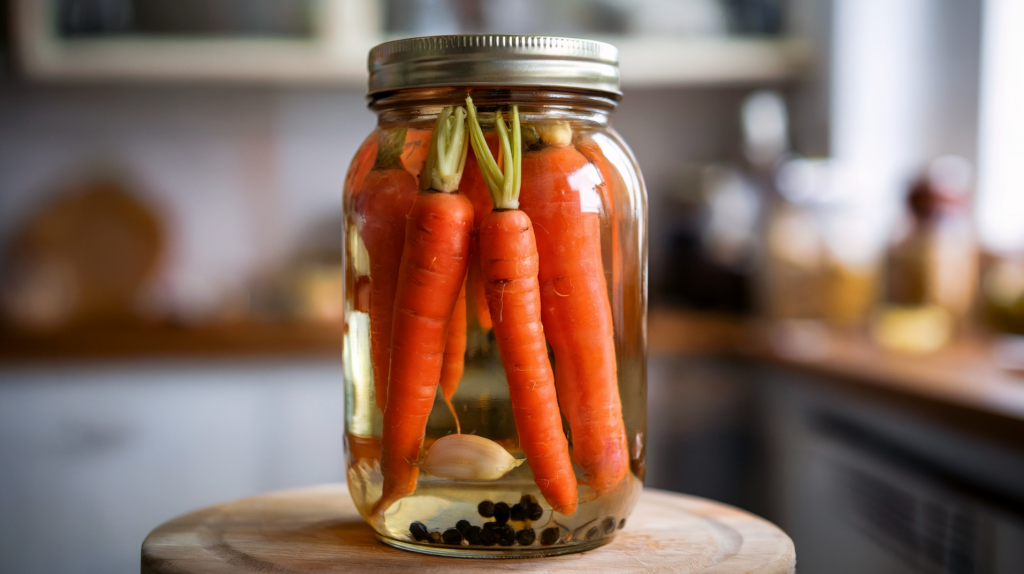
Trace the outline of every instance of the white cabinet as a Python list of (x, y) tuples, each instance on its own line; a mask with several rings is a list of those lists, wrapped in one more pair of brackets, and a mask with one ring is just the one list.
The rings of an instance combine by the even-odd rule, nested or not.
[(147, 532), (165, 520), (208, 504), (282, 488), (343, 480), (343, 373), (340, 361), (211, 362), (151, 362), (0, 369), (0, 572), (39, 573), (68, 572), (99, 573), (138, 572), (138, 551)]

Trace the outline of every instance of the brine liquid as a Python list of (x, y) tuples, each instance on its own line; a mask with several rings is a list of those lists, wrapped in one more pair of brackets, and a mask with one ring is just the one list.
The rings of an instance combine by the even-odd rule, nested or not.
[[(487, 482), (442, 479), (420, 472), (415, 493), (395, 503), (374, 526), (382, 538), (437, 548), (514, 552), (530, 555), (552, 549), (588, 546), (610, 540), (631, 511), (639, 496), (644, 472), (644, 435), (646, 423), (646, 259), (644, 232), (644, 194), (631, 157), (614, 134), (602, 129), (589, 132), (582, 125), (574, 126), (575, 140), (607, 157), (606, 169), (615, 171), (614, 180), (600, 193), (613, 201), (600, 208), (602, 254), (614, 324), (618, 383), (631, 469), (617, 486), (599, 495), (581, 483), (578, 488), (578, 509), (571, 515), (554, 514), (534, 482), (529, 464), (525, 462), (498, 480)], [(370, 355), (369, 317), (359, 295), (369, 277), (368, 255), (350, 211), (345, 215), (346, 289), (344, 354), (346, 385), (346, 453), (348, 485), (359, 511), (369, 520), (372, 507), (381, 496), (380, 445), (382, 414), (376, 403)], [(469, 318), (464, 375), (452, 400), (464, 434), (483, 436), (500, 444), (517, 459), (522, 459), (503, 366), (492, 332), (482, 330), (475, 321), (473, 306), (467, 299)], [(533, 497), (544, 510), (539, 520), (508, 522), (517, 531), (533, 529), (536, 540), (529, 545), (457, 546), (415, 540), (409, 526), (420, 521), (430, 533), (443, 533), (464, 519), (477, 527), (494, 520), (477, 512), (482, 501), (517, 503), (525, 496)], [(427, 426), (423, 452), (437, 439), (456, 432), (455, 422), (438, 390)], [(414, 176), (423, 160), (414, 158), (430, 130), (409, 129), (403, 164)], [(350, 171), (350, 178), (366, 172), (367, 167), (357, 162), (373, 162), (372, 154), (360, 151)], [(584, 182), (603, 177), (589, 166)], [(572, 450), (572, 436), (563, 417), (563, 427)], [(580, 468), (574, 467), (578, 482), (586, 481)], [(376, 135), (372, 133), (364, 147), (376, 145)], [(557, 529), (557, 539), (551, 531), (546, 539), (541, 535), (552, 528)], [(353, 191), (346, 189), (346, 207)]]
[[(615, 488), (599, 496), (585, 485), (579, 485), (579, 506), (571, 516), (554, 513), (546, 503), (535, 483), (529, 463), (525, 462), (497, 481), (457, 481), (433, 477), (421, 472), (415, 493), (392, 505), (385, 514), (383, 525), (378, 525), (379, 534), (399, 540), (413, 541), (409, 525), (420, 521), (432, 532), (442, 533), (463, 519), (478, 527), (494, 519), (479, 515), (478, 506), (482, 501), (505, 502), (510, 508), (525, 496), (532, 496), (544, 509), (543, 515), (538, 520), (508, 521), (515, 530), (533, 529), (537, 539), (529, 548), (544, 549), (541, 538), (544, 529), (558, 528), (558, 536), (554, 545), (581, 544), (610, 538), (633, 509), (642, 484), (632, 472)], [(491, 341), (486, 350), (478, 346), (474, 357), (467, 358), (465, 373), (453, 400), (464, 433), (487, 437), (501, 444), (518, 460), (526, 457), (520, 450), (503, 370), (496, 348)], [(355, 503), (366, 518), (381, 494), (382, 480), (376, 443), (381, 423), (381, 416), (373, 395), (372, 379), (367, 366), (361, 381), (353, 380), (347, 397), (350, 451), (347, 478)], [(455, 432), (454, 420), (438, 392), (428, 424), (425, 449), (436, 439)], [(365, 350), (363, 360), (346, 360), (347, 365), (369, 364), (367, 340), (363, 345), (345, 345), (349, 349)], [(479, 547), (482, 551), (524, 549), (521, 544), (510, 546)], [(356, 441), (371, 445), (364, 454), (352, 446)], [(488, 338), (477, 332), (477, 346)], [(368, 433), (367, 438), (352, 434), (361, 429)], [(574, 466), (578, 481), (583, 481), (582, 471)]]

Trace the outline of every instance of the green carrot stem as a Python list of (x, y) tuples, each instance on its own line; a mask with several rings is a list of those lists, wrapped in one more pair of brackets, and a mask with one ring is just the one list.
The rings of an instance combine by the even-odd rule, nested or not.
[(398, 128), (400, 129), (383, 130), (378, 133), (378, 149), (373, 168), (378, 170), (387, 169), (400, 169), (402, 168), (400, 159), (406, 142), (406, 128)]
[(512, 107), (512, 128), (507, 127), (500, 111), (495, 113), (495, 127), (499, 140), (499, 152), (503, 158), (504, 172), (500, 169), (487, 144), (471, 97), (466, 98), (469, 120), (470, 141), (496, 209), (518, 209), (521, 181), (522, 135), (517, 105)]
[(458, 190), (468, 153), (469, 140), (466, 136), (465, 124), (466, 110), (462, 107), (454, 108), (448, 105), (440, 113), (434, 127), (427, 156), (420, 178), (420, 189), (425, 190), (431, 189), (442, 192), (453, 192)]

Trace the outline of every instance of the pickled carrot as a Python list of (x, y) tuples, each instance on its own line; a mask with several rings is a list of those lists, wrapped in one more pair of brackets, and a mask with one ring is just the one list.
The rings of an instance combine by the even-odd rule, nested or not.
[(599, 213), (585, 211), (580, 192), (600, 193), (593, 189), (579, 189), (578, 176), (588, 165), (587, 159), (574, 147), (550, 145), (524, 154), (522, 161), (522, 190), (519, 207), (528, 214), (537, 229), (537, 246), (540, 259), (539, 276), (544, 330), (555, 354), (555, 370), (559, 404), (570, 426), (575, 461), (583, 468), (587, 485), (599, 493), (609, 490), (624, 478), (630, 464), (618, 386), (612, 315), (602, 262)]

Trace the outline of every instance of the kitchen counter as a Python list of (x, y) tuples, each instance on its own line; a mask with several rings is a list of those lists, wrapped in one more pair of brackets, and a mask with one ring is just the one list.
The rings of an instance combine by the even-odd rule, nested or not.
[(1024, 376), (1003, 370), (995, 365), (988, 342), (979, 340), (959, 343), (935, 354), (909, 355), (887, 351), (874, 345), (863, 335), (828, 333), (811, 348), (778, 344), (763, 325), (738, 320), (656, 308), (649, 314), (649, 347), (652, 355), (708, 353), (740, 357), (820, 376), (816, 379), (871, 394), (881, 395), (928, 415), (1016, 446), (1024, 446)]

